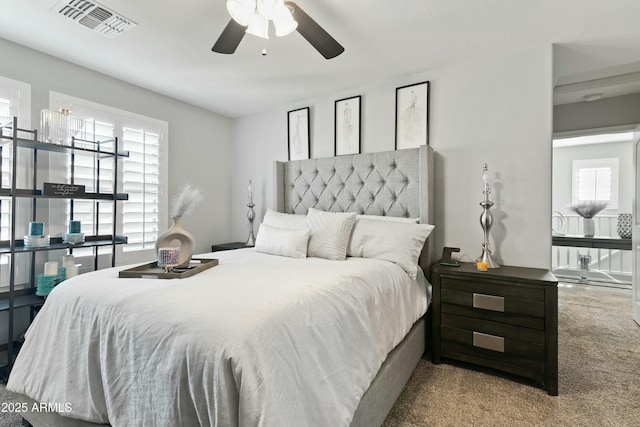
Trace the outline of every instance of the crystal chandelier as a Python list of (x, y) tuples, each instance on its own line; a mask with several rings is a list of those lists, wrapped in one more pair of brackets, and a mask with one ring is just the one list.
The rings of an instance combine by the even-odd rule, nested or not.
[(275, 28), (276, 36), (280, 37), (288, 35), (296, 29), (298, 24), (294, 19), (291, 10), (284, 4), (284, 0), (227, 0), (227, 9), (232, 18), (239, 24), (247, 27), (246, 32), (265, 39), (269, 39), (269, 21), (272, 21)]

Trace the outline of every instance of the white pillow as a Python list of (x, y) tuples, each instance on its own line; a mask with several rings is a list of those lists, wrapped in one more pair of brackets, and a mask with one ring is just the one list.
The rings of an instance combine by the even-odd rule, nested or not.
[(282, 213), (268, 209), (264, 216), (263, 223), (273, 227), (276, 227), (284, 229), (308, 229), (306, 221), (306, 215), (301, 215)]
[(308, 229), (300, 230), (293, 230), (274, 227), (264, 224), (260, 225), (256, 239), (255, 250), (258, 252), (295, 258), (306, 258), (307, 254), (307, 247), (310, 234)]
[(356, 216), (356, 213), (342, 213), (321, 211), (310, 207), (307, 216), (307, 224), (311, 232), (308, 248), (308, 256), (324, 258), (334, 260), (344, 260), (346, 256), (349, 240)]
[(380, 221), (392, 222), (411, 223), (415, 224), (420, 222), (418, 218), (396, 217), (390, 216), (368, 215), (356, 215), (356, 221), (362, 219), (366, 219)]
[(392, 262), (404, 269), (411, 278), (416, 278), (418, 262), (421, 251), (427, 238), (435, 227), (429, 224), (419, 224), (363, 219), (359, 219), (354, 226), (349, 245), (348, 255), (354, 257), (372, 258)]

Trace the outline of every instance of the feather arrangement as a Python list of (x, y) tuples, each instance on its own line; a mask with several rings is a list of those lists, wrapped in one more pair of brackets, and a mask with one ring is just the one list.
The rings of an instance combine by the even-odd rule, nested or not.
[(204, 198), (204, 197), (198, 188), (193, 187), (190, 185), (186, 185), (173, 203), (173, 207), (171, 213), (171, 218), (175, 219), (180, 217), (193, 211)]
[(609, 202), (591, 200), (581, 202), (568, 206), (568, 208), (584, 218), (593, 218), (599, 213), (607, 207), (608, 203)]

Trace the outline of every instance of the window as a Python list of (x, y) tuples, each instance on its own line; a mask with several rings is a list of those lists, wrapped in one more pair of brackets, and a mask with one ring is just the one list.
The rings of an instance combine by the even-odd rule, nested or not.
[[(17, 116), (19, 120), (18, 124), (20, 128), (31, 129), (31, 124), (30, 116), (31, 106), (30, 101), (31, 97), (30, 90), (30, 85), (22, 82), (6, 78), (0, 76), (0, 123), (6, 123), (14, 119), (12, 118)], [(10, 214), (10, 198), (0, 198), (0, 239), (5, 241), (10, 239), (10, 225), (11, 221)], [(10, 146), (2, 149), (0, 155), (3, 167), (0, 182), (2, 187), (6, 188), (10, 185), (12, 153)], [(8, 275), (9, 269), (4, 268), (0, 274), (0, 283), (5, 284), (8, 283)], [(0, 264), (9, 264), (9, 255), (2, 255), (0, 258)], [(4, 291), (4, 284), (0, 290)]]
[[(100, 159), (90, 155), (84, 155), (80, 152), (73, 155), (73, 162), (70, 157), (65, 155), (64, 157), (67, 174), (63, 181), (70, 182), (73, 176), (73, 184), (85, 185), (85, 192), (106, 193), (113, 192), (114, 176), (113, 178), (114, 167), (112, 158)], [(83, 232), (90, 235), (113, 235), (113, 201), (79, 200), (66, 201), (66, 214), (65, 223), (72, 219), (81, 221)], [(75, 136), (81, 139), (77, 144), (82, 145), (89, 145), (94, 149), (93, 144), (84, 144), (81, 140), (94, 141), (100, 141), (99, 148), (103, 150), (113, 150), (116, 132), (114, 124), (92, 118), (82, 118), (81, 133)], [(73, 252), (77, 256), (88, 255), (92, 253), (93, 249), (87, 248)], [(109, 253), (111, 248), (100, 248), (98, 253)], [(96, 186), (97, 181), (101, 187)], [(99, 177), (99, 182), (95, 179)]]
[[(6, 78), (0, 76), (0, 123), (4, 124), (10, 121), (17, 116), (19, 120), (18, 124), (20, 128), (30, 129), (30, 85), (21, 82)], [(9, 199), (0, 199), (0, 240), (8, 240), (10, 229), (10, 204)], [(2, 172), (0, 179), (1, 186), (5, 188), (10, 187), (12, 153), (10, 145), (1, 150)], [(7, 257), (3, 256), (0, 261), (2, 263), (7, 263)]]
[[(10, 212), (10, 204), (8, 200), (0, 199), (0, 240), (7, 240), (10, 238), (9, 233), (9, 228), (10, 220), (9, 216)], [(3, 187), (7, 187), (10, 179), (10, 175), (9, 171), (11, 166), (11, 153), (9, 149), (2, 148), (2, 159), (0, 160), (3, 164), (2, 176), (0, 177), (0, 181)], [(5, 123), (12, 119), (12, 111), (11, 113), (12, 100), (5, 94), (0, 95), (0, 123)], [(6, 263), (6, 256), (2, 256), (1, 263)]]
[(124, 203), (123, 222), (123, 232), (128, 238), (128, 243), (125, 247), (124, 251), (154, 248), (159, 231), (160, 167), (160, 159), (159, 152), (161, 137), (159, 133), (146, 130), (142, 128), (136, 129), (124, 127), (123, 131), (124, 149), (130, 152), (129, 158), (124, 160), (123, 183), (123, 191), (129, 195), (129, 200)]
[[(117, 209), (119, 214), (116, 220), (117, 234), (125, 234), (128, 239), (128, 244), (117, 248), (124, 253), (125, 262), (136, 262), (148, 258), (150, 250), (155, 252), (155, 243), (159, 230), (166, 228), (166, 213), (166, 196), (161, 193), (162, 182), (166, 182), (166, 157), (162, 154), (166, 148), (167, 123), (128, 112), (51, 92), (51, 105), (71, 106), (72, 115), (84, 118), (82, 128), (77, 137), (91, 141), (101, 141), (101, 148), (113, 150), (112, 139), (117, 136), (119, 151), (129, 151), (129, 157), (120, 160), (118, 167), (119, 192), (128, 193), (128, 200), (118, 203)], [(99, 192), (113, 192), (113, 174), (115, 169), (113, 161), (96, 159), (92, 156), (81, 156), (75, 155), (73, 168), (74, 182), (86, 186), (86, 191)], [(67, 219), (81, 220), (84, 233), (97, 234), (112, 234), (113, 227), (112, 218), (113, 201), (92, 201), (80, 200), (68, 205)], [(96, 170), (100, 175), (100, 189), (94, 188)], [(67, 170), (71, 171), (71, 165), (67, 164)], [(109, 252), (109, 248), (101, 248), (105, 252)]]
[(589, 200), (594, 200), (608, 202), (607, 208), (612, 209), (617, 209), (618, 205), (618, 182), (619, 158), (609, 158), (607, 159), (599, 159), (573, 160), (572, 198), (572, 202), (576, 203)]

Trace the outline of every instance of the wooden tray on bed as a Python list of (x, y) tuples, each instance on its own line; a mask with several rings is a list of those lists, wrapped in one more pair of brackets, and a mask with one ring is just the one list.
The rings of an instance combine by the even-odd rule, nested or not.
[(121, 271), (119, 273), (119, 278), (146, 278), (169, 279), (181, 279), (190, 277), (214, 266), (218, 265), (218, 259), (192, 258), (188, 268), (175, 269), (169, 273), (165, 272), (164, 268), (158, 267), (157, 262), (152, 262)]

